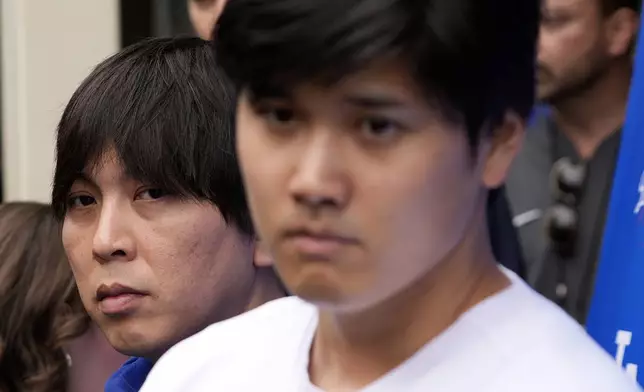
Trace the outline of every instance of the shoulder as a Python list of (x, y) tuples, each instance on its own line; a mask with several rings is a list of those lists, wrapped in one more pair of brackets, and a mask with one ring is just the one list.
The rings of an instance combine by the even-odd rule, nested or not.
[(508, 361), (496, 383), (489, 391), (501, 392), (521, 390), (526, 392), (541, 391), (563, 392), (574, 391), (595, 392), (616, 391), (631, 392), (641, 391), (638, 387), (617, 364), (615, 360), (598, 345), (586, 332), (582, 327), (555, 305), (535, 293), (527, 293), (521, 299), (527, 311), (517, 312), (517, 322), (513, 327), (513, 331), (506, 331), (506, 337), (510, 334), (515, 335), (509, 341), (512, 347), (506, 350)]
[(634, 380), (630, 379), (624, 370), (620, 369), (616, 362), (598, 347), (586, 339), (579, 339), (573, 336), (569, 341), (557, 346), (545, 344), (541, 347), (526, 352), (523, 360), (514, 362), (506, 371), (503, 377), (498, 379), (498, 384), (488, 390), (496, 392), (508, 392), (520, 390), (526, 392), (539, 392), (543, 391), (558, 392), (580, 391), (587, 392), (604, 392), (608, 391), (631, 392), (637, 392), (641, 390)]
[(141, 392), (157, 392), (182, 390), (201, 379), (208, 378), (225, 377), (229, 368), (232, 372), (240, 370), (239, 364), (249, 374), (253, 373), (252, 368), (268, 364), (276, 350), (288, 350), (287, 344), (294, 344), (301, 340), (294, 338), (303, 334), (316, 315), (316, 311), (314, 307), (295, 297), (287, 297), (270, 302), (244, 314), (213, 325), (177, 344), (164, 355), (155, 365)]

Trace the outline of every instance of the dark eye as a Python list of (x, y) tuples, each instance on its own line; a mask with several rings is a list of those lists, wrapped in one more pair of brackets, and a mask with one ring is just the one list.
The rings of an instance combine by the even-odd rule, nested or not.
[(89, 206), (95, 203), (95, 199), (91, 196), (87, 195), (74, 195), (76, 196), (71, 196), (69, 197), (67, 202), (68, 206), (68, 208), (72, 209), (75, 208), (81, 208)]
[(274, 123), (284, 124), (289, 123), (295, 118), (294, 111), (288, 108), (274, 108), (265, 111), (264, 116), (270, 121)]
[(150, 200), (154, 200), (162, 198), (168, 195), (168, 194), (169, 193), (162, 189), (158, 188), (150, 188), (144, 190), (137, 195), (138, 199)]
[(368, 138), (377, 138), (375, 139), (390, 138), (396, 136), (401, 131), (402, 127), (395, 121), (382, 117), (369, 117), (362, 120), (360, 124), (360, 129), (364, 136)]

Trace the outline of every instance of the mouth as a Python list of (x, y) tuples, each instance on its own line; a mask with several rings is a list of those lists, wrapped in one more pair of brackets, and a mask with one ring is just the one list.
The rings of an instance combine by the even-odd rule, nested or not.
[(98, 303), (99, 310), (104, 314), (108, 316), (122, 316), (133, 312), (139, 306), (141, 302), (149, 293), (116, 283), (109, 285), (102, 284), (96, 291), (96, 299)]
[(328, 260), (332, 259), (334, 254), (336, 254), (346, 247), (359, 245), (359, 241), (355, 238), (326, 231), (315, 231), (307, 229), (299, 229), (286, 232), (284, 236), (286, 243), (297, 253), (309, 259), (320, 260)]

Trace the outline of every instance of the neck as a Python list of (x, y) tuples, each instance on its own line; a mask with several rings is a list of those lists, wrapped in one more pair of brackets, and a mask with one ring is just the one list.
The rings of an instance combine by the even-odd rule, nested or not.
[(624, 61), (606, 70), (606, 74), (590, 87), (581, 93), (553, 103), (553, 112), (554, 120), (558, 127), (572, 143), (581, 157), (585, 159), (592, 157), (599, 145), (623, 124), (628, 98), (631, 77), (632, 65), (630, 61)]
[(509, 281), (497, 266), (491, 251), (486, 231), (482, 229), (472, 241), (465, 241), (437, 266), (407, 289), (373, 308), (354, 314), (339, 314), (320, 310), (320, 320), (311, 355), (310, 373), (312, 381), (319, 386), (335, 390), (346, 388), (350, 390), (361, 388), (384, 375), (405, 361), (426, 344), (451, 326), (459, 316), (484, 299), (500, 291), (509, 285)]
[[(253, 284), (248, 296), (244, 298), (240, 298), (240, 302), (239, 306), (233, 306), (234, 310), (230, 312), (227, 316), (222, 318), (220, 314), (214, 319), (204, 324), (202, 328), (220, 321), (237, 316), (243, 313), (254, 309), (270, 301), (286, 296), (286, 293), (272, 268), (257, 268)], [(154, 364), (170, 347), (150, 353), (144, 357)], [(184, 337), (184, 339), (201, 330), (199, 329)]]
[(256, 274), (254, 287), (247, 306), (246, 307), (246, 311), (254, 309), (266, 303), (286, 296), (286, 292), (281, 284), (272, 268), (258, 268)]

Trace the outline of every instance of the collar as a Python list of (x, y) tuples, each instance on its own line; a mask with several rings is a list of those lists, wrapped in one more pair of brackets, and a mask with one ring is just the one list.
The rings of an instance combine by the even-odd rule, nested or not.
[(109, 378), (105, 385), (105, 392), (138, 392), (141, 388), (153, 366), (152, 362), (144, 358), (138, 357), (131, 357)]

